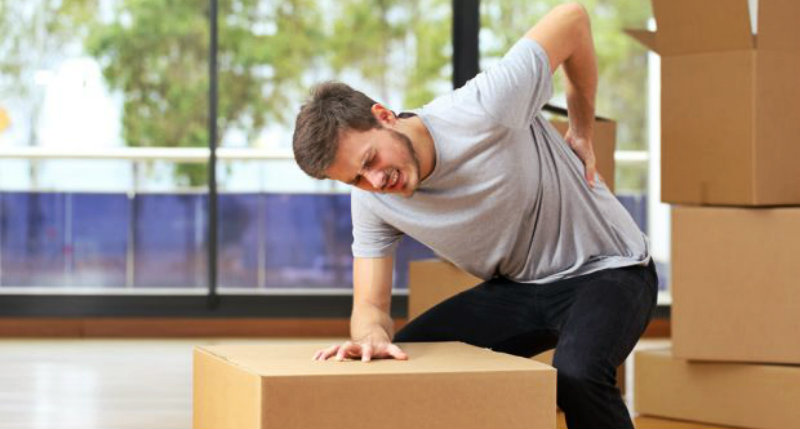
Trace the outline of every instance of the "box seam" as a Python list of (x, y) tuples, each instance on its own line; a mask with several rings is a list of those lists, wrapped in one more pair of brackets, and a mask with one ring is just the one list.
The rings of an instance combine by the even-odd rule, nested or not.
[(759, 83), (758, 70), (758, 64), (759, 60), (758, 51), (754, 49), (753, 56), (751, 78), (751, 88), (752, 106), (754, 106), (754, 111), (751, 120), (751, 138), (750, 142), (751, 162), (751, 173), (749, 182), (751, 197), (751, 201), (756, 204), (760, 203), (760, 198), (756, 184), (758, 176), (758, 162), (757, 158), (758, 152), (756, 149), (757, 144), (759, 119), (760, 117), (761, 104), (757, 98), (759, 93), (758, 88)]

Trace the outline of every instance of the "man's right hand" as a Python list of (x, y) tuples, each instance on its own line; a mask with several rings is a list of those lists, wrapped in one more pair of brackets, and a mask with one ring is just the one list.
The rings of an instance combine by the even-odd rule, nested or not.
[(363, 362), (367, 362), (374, 358), (392, 358), (400, 360), (407, 360), (408, 356), (397, 345), (393, 344), (384, 336), (370, 336), (363, 339), (346, 341), (342, 344), (336, 344), (324, 349), (317, 351), (312, 360), (326, 360), (334, 356), (337, 361), (342, 361), (346, 358), (358, 359), (359, 357)]
[(389, 256), (380, 258), (363, 258), (355, 257), (354, 262), (354, 282), (353, 309), (350, 322), (350, 333), (352, 340), (317, 351), (312, 360), (326, 360), (334, 356), (339, 361), (349, 358), (359, 358), (365, 362), (369, 361), (373, 358), (391, 358), (404, 360), (409, 358), (398, 346), (391, 343), (394, 329), (390, 311), (392, 278), (393, 266), (393, 258)]

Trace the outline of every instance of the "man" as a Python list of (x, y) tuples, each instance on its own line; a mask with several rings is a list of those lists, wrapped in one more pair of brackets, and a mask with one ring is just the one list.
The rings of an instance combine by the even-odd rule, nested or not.
[[(352, 197), (354, 272), (354, 301), (351, 322), (351, 340), (317, 352), (313, 359), (376, 358), (408, 359), (396, 342), (456, 340), (525, 357), (556, 347), (554, 365), (558, 371), (558, 401), (570, 428), (633, 427), (615, 382), (616, 368), (628, 355), (645, 328), (656, 302), (657, 282), (645, 237), (595, 172), (592, 133), (597, 73), (589, 19), (581, 5), (570, 3), (556, 7), (519, 40), (499, 63), (474, 78), (460, 89), (440, 97), (415, 112), (398, 115), (344, 84), (328, 83), (317, 86), (310, 101), (300, 109), (293, 140), (296, 161), (312, 177), (333, 179), (353, 185)], [(389, 313), (394, 248), (402, 235), (406, 233), (485, 282), (432, 308), (395, 334)], [(552, 94), (552, 74), (563, 63), (566, 76), (570, 128), (565, 139), (541, 116), (540, 109)]]

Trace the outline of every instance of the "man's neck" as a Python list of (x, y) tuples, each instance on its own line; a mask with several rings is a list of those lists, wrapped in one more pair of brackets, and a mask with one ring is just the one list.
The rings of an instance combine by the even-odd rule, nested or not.
[(417, 155), (420, 166), (420, 181), (426, 179), (432, 172), (436, 163), (436, 152), (432, 136), (422, 120), (417, 116), (413, 116), (408, 118), (399, 119), (397, 125), (398, 131), (402, 132), (408, 136)]

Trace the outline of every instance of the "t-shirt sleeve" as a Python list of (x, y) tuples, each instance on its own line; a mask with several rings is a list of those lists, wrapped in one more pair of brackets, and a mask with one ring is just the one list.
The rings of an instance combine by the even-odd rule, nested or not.
[(377, 258), (389, 256), (393, 256), (397, 246), (403, 234), (395, 228), (388, 224), (375, 214), (367, 200), (370, 196), (354, 189), (351, 195), (351, 208), (353, 239), (352, 250), (353, 256), (357, 258)]
[(552, 96), (553, 88), (549, 59), (546, 53), (539, 43), (525, 36), (517, 42), (498, 63), (479, 74), (466, 85), (465, 89), (474, 91), (479, 103), (488, 114), (498, 122), (510, 128), (522, 128), (528, 125)]

